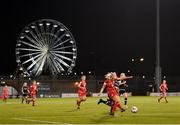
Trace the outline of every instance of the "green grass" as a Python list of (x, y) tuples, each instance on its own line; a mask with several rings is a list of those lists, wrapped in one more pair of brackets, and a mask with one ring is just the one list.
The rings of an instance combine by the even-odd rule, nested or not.
[[(87, 98), (86, 102), (82, 103), (80, 111), (76, 109), (76, 98), (47, 98), (37, 99), (37, 105), (34, 107), (31, 106), (31, 104), (21, 104), (21, 99), (8, 99), (8, 103), (4, 103), (1, 99), (0, 102), (0, 124), (58, 124), (73, 124), (71, 123), (78, 124), (80, 123), (83, 124), (138, 124), (180, 124), (180, 97), (168, 97), (169, 103), (163, 103), (165, 102), (158, 103), (157, 100), (158, 97), (148, 97), (144, 96), (140, 97), (135, 97), (133, 96), (128, 98), (129, 107), (126, 111), (122, 113), (119, 111), (116, 112), (115, 116), (109, 116), (109, 107), (103, 104), (97, 105), (98, 98), (91, 98), (93, 97)], [(130, 109), (134, 104), (139, 109), (137, 113), (131, 113)], [(122, 102), (123, 100), (122, 96), (121, 98)]]

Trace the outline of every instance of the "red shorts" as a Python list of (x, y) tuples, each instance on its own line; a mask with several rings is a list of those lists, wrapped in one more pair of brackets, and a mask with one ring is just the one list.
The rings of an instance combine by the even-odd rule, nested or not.
[(108, 96), (112, 99), (116, 96), (120, 96), (119, 95), (116, 91), (111, 91), (113, 92), (108, 92)]
[(3, 98), (6, 99), (8, 98), (8, 95), (3, 95)]
[(86, 92), (82, 91), (78, 91), (78, 95), (79, 97), (83, 97), (86, 96)]
[(36, 94), (31, 94), (31, 98), (34, 99), (36, 99)]
[(165, 96), (166, 96), (166, 91), (162, 91), (162, 95)]

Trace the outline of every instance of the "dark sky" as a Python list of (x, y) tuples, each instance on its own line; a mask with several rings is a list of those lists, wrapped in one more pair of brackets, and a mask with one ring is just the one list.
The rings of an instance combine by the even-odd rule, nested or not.
[[(102, 75), (108, 71), (127, 72), (129, 68), (133, 73), (153, 76), (155, 68), (155, 52), (156, 30), (156, 0), (5, 0), (1, 5), (1, 36), (0, 55), (1, 59), (0, 68), (0, 75), (4, 74), (8, 75), (15, 71), (16, 67), (15, 54), (15, 49), (16, 39), (23, 28), (33, 21), (46, 18), (54, 19), (64, 24), (71, 31), (75, 38), (78, 50), (78, 54), (76, 66), (74, 70), (78, 72), (85, 71), (83, 72), (91, 71)], [(161, 56), (161, 65), (163, 74), (171, 76), (173, 75), (180, 76), (180, 4), (180, 0), (160, 0), (160, 24)], [(132, 64), (131, 59), (132, 58), (139, 60), (142, 56), (145, 59), (143, 63), (136, 61)]]

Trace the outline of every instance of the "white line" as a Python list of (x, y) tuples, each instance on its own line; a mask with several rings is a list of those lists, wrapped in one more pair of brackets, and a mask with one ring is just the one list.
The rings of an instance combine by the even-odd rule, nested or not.
[(26, 121), (36, 122), (43, 123), (54, 124), (58, 124), (58, 122), (54, 122), (41, 120), (35, 120), (31, 119), (17, 118), (11, 118), (15, 120)]

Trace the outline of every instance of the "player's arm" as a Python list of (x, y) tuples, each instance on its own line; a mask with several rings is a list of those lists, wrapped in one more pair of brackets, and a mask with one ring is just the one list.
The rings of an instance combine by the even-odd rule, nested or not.
[(81, 89), (82, 87), (81, 86), (82, 82), (79, 82), (77, 85), (77, 87)]
[(106, 86), (106, 85), (105, 81), (98, 95), (99, 97), (101, 95), (104, 90)]
[(124, 80), (129, 79), (134, 77), (132, 76), (127, 76), (125, 77), (118, 77), (117, 80)]
[(160, 85), (159, 88), (162, 92), (162, 85)]

